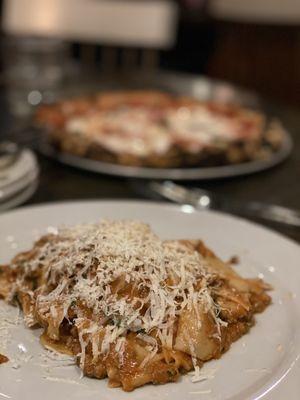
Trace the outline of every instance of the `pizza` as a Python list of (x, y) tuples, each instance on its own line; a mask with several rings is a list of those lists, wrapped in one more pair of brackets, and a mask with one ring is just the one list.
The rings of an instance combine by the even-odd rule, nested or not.
[(273, 121), (269, 122), (262, 113), (237, 106), (201, 100), (155, 91), (126, 91), (124, 92), (104, 92), (92, 96), (75, 98), (58, 102), (54, 104), (41, 106), (36, 113), (35, 122), (47, 132), (48, 140), (60, 151), (78, 156), (122, 165), (161, 168), (192, 167), (227, 165), (267, 158), (281, 147), (283, 136), (283, 127)]
[[(109, 387), (120, 387), (126, 392), (149, 383), (160, 384), (177, 381), (182, 374), (193, 371), (193, 381), (201, 379), (200, 368), (206, 361), (221, 357), (231, 344), (249, 331), (255, 322), (255, 314), (264, 310), (272, 300), (267, 292), (271, 287), (260, 279), (245, 279), (234, 270), (230, 263), (221, 261), (201, 240), (163, 240), (153, 232), (149, 225), (136, 220), (103, 220), (99, 222), (61, 228), (39, 239), (30, 250), (19, 254), (7, 265), (0, 266), (0, 297), (21, 307), (26, 325), (31, 328), (42, 327), (41, 343), (47, 348), (74, 356), (84, 375), (99, 379), (108, 378)], [(262, 336), (258, 344), (261, 348), (266, 338)]]

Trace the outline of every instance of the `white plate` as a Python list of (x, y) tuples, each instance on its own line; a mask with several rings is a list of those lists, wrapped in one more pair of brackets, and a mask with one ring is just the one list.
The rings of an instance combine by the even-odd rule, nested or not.
[(31, 182), (37, 178), (39, 171), (37, 160), (35, 155), (30, 149), (26, 149), (21, 152), (19, 157), (16, 162), (7, 168), (0, 171), (0, 201), (2, 202), (6, 199), (11, 197), (27, 187)]
[(39, 181), (36, 174), (34, 176), (33, 174), (31, 179), (27, 181), (27, 186), (23, 189), (16, 193), (11, 197), (7, 198), (2, 202), (1, 200), (0, 205), (0, 213), (16, 207), (19, 205), (24, 204), (27, 200), (31, 198), (35, 192), (38, 186)]
[[(60, 203), (51, 205), (24, 208), (0, 216), (0, 246), (1, 262), (7, 262), (17, 252), (30, 247), (37, 236), (58, 225), (92, 221), (102, 218), (136, 218), (150, 223), (155, 231), (163, 238), (202, 238), (221, 256), (226, 260), (232, 255), (238, 255), (242, 261), (237, 270), (244, 276), (261, 276), (275, 288), (272, 294), (273, 304), (255, 318), (257, 322), (250, 332), (231, 346), (230, 350), (218, 360), (206, 363), (202, 371), (213, 378), (193, 384), (186, 375), (177, 382), (158, 386), (148, 385), (129, 393), (107, 388), (107, 380), (81, 379), (78, 368), (74, 366), (53, 366), (61, 363), (45, 361), (45, 351), (38, 342), (38, 331), (26, 330), (21, 322), (18, 326), (8, 324), (5, 339), (7, 345), (5, 353), (15, 361), (0, 366), (0, 398), (10, 398), (16, 400), (84, 399), (119, 400), (151, 400), (155, 398), (178, 400), (202, 399), (209, 400), (245, 400), (249, 399), (296, 400), (300, 399), (300, 284), (300, 247), (295, 243), (259, 226), (234, 217), (213, 212), (195, 212), (188, 206), (179, 207), (170, 205), (141, 202), (117, 201)], [(8, 320), (17, 311), (8, 306)], [(27, 353), (22, 355), (17, 346), (27, 348)], [(4, 307), (2, 303), (1, 308), (3, 314)]]

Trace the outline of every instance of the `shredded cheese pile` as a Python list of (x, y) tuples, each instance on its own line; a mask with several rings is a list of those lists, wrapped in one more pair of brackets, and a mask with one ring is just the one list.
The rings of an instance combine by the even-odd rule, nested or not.
[[(25, 272), (24, 277), (42, 268), (44, 272), (44, 285), (37, 290), (36, 302), (40, 308), (48, 304), (60, 304), (63, 310), (62, 314), (54, 305), (50, 307), (51, 317), (60, 319), (67, 318), (70, 307), (75, 307), (76, 313), (75, 324), (78, 328), (81, 351), (80, 358), (84, 362), (86, 343), (86, 334), (93, 335), (93, 353), (95, 357), (100, 353), (105, 354), (114, 342), (117, 351), (122, 351), (126, 334), (130, 332), (137, 332), (138, 338), (147, 343), (153, 354), (157, 351), (158, 345), (157, 338), (162, 346), (173, 348), (174, 324), (183, 309), (199, 309), (199, 304), (205, 312), (211, 312), (217, 323), (222, 324), (218, 316), (219, 311), (211, 296), (209, 284), (214, 278), (206, 262), (197, 251), (178, 241), (163, 241), (153, 233), (148, 225), (135, 221), (105, 221), (95, 224), (86, 224), (73, 227), (60, 229), (36, 249), (31, 259), (23, 261), (22, 266)], [(92, 311), (88, 326), (80, 304)], [(99, 332), (103, 332), (102, 341), (99, 346)]]

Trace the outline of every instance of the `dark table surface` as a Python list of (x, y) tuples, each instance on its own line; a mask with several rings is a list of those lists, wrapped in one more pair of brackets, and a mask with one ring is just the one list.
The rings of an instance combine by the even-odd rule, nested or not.
[[(244, 200), (255, 200), (300, 209), (300, 110), (283, 105), (274, 105), (272, 101), (267, 103), (268, 112), (278, 116), (292, 136), (294, 143), (294, 148), (292, 154), (284, 163), (266, 171), (243, 177), (218, 180), (207, 182), (195, 181), (186, 185), (190, 186), (197, 186), (208, 189), (220, 194), (233, 196), (237, 199)], [(63, 165), (42, 155), (38, 155), (40, 166), (40, 181), (36, 192), (26, 204), (36, 204), (48, 202), (84, 199), (138, 199), (143, 197), (135, 191), (131, 180), (123, 178), (118, 178), (85, 171)], [(15, 127), (16, 121), (9, 113), (6, 108), (6, 103), (2, 99), (2, 114), (0, 118), (0, 134), (3, 138)], [(257, 222), (276, 230), (300, 243), (300, 228), (294, 228), (281, 225), (268, 223), (256, 220)]]

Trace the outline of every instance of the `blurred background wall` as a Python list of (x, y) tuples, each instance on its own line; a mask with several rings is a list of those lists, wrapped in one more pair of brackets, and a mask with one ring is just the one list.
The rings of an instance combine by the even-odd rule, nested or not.
[[(156, 61), (159, 67), (185, 72), (190, 72), (226, 80), (258, 91), (266, 96), (298, 106), (300, 101), (300, 0), (253, 0), (249, 1), (235, 0), (178, 0), (178, 22), (174, 39), (166, 48), (160, 49)], [(16, 17), (25, 25), (25, 20), (30, 22), (37, 18), (44, 19), (47, 24), (57, 11), (57, 7), (66, 7), (67, 2), (70, 14), (74, 8), (69, 0), (38, 0), (39, 10), (52, 6), (52, 13), (44, 11), (38, 18), (33, 4), (35, 0), (2, 0), (0, 4), (2, 16), (4, 6), (19, 9), (27, 5), (26, 16), (21, 10)], [(94, 64), (100, 67), (103, 57), (103, 49), (108, 45), (84, 35), (80, 29), (77, 36), (67, 35), (67, 39), (72, 42), (72, 56), (84, 63)], [(2, 26), (1, 34), (3, 38), (10, 28), (15, 29), (18, 24), (11, 20), (9, 25), (6, 14), (6, 26)], [(156, 1), (149, 0), (132, 0), (133, 5), (137, 7), (143, 2), (152, 3)], [(115, 2), (121, 4), (119, 0), (110, 0), (112, 4)], [(117, 27), (116, 21), (111, 21), (111, 25)], [(120, 51), (118, 43), (112, 44)], [(74, 4), (83, 0), (72, 0)], [(82, 20), (83, 25), (90, 22)], [(92, 0), (94, 2), (101, 2), (101, 0)], [(86, 0), (87, 5), (91, 0)], [(140, 45), (136, 44), (137, 50)]]
[(231, 0), (211, 0), (211, 14), (214, 18), (213, 23), (215, 34), (214, 50), (207, 64), (207, 70), (210, 75), (230, 80), (255, 89), (267, 95), (298, 105), (300, 101), (300, 0), (253, 0), (249, 1)]

